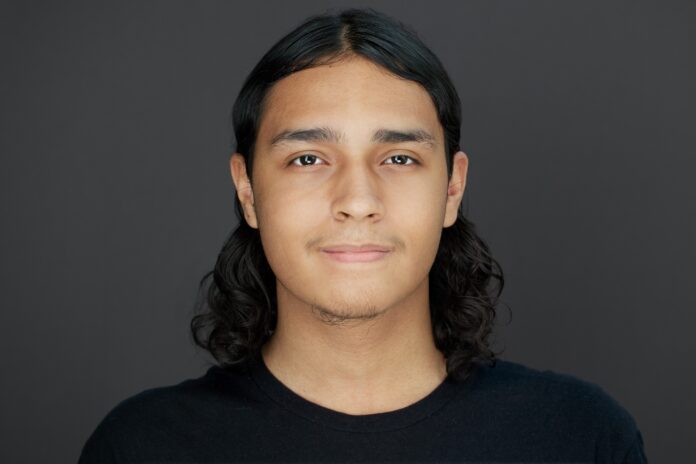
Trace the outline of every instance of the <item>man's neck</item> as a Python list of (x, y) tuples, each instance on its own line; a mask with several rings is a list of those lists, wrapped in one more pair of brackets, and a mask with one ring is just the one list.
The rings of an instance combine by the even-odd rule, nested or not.
[(413, 302), (391, 308), (376, 319), (340, 325), (328, 325), (320, 321), (305, 307), (279, 307), (276, 331), (262, 349), (263, 360), (271, 373), (290, 389), (307, 400), (336, 411), (357, 415), (387, 412), (408, 406), (425, 397), (441, 384), (446, 377), (445, 358), (434, 344), (427, 298), (424, 305)]

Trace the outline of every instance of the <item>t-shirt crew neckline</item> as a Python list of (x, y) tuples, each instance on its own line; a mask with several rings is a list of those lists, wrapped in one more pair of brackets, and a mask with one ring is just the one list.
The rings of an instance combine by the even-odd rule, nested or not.
[(293, 413), (315, 422), (334, 429), (353, 432), (373, 432), (394, 430), (406, 427), (425, 419), (435, 413), (454, 397), (456, 393), (471, 383), (476, 375), (476, 371), (462, 384), (457, 384), (449, 375), (432, 391), (426, 396), (412, 404), (397, 410), (387, 412), (362, 415), (354, 415), (330, 409), (308, 400), (291, 390), (276, 377), (267, 367), (261, 355), (248, 359), (247, 365), (252, 378), (260, 389), (279, 405)]

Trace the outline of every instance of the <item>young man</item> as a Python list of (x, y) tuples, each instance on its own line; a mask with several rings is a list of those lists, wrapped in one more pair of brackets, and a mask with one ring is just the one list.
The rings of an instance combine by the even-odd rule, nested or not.
[[(641, 435), (631, 415), (597, 385), (569, 376), (496, 359), (488, 344), (503, 279), (499, 266), (460, 209), (468, 171), (468, 156), (459, 149), (460, 106), (458, 96), (438, 58), (405, 26), (373, 10), (348, 10), (339, 14), (312, 17), (277, 43), (251, 72), (233, 108), (237, 147), (229, 162), (241, 222), (220, 253), (207, 294), (208, 309), (192, 320), (193, 339), (219, 361), (204, 376), (175, 385), (147, 390), (120, 403), (104, 418), (85, 445), (80, 462), (569, 462), (646, 463)], [(489, 288), (493, 278), (499, 282), (497, 294)]]

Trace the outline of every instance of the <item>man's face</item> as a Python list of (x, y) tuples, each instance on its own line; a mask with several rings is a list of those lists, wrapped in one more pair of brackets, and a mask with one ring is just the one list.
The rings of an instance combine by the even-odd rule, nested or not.
[[(428, 273), (434, 261), (443, 228), (454, 223), (464, 187), (467, 159), (461, 151), (455, 158), (457, 175), (453, 177), (449, 197), (445, 157), (444, 134), (429, 94), (415, 82), (400, 79), (361, 57), (294, 73), (276, 83), (268, 95), (256, 142), (252, 190), (247, 181), (242, 158), (236, 154), (232, 156), (231, 169), (248, 224), (259, 229), (265, 255), (277, 279), (278, 299), (293, 305), (311, 305), (342, 318), (363, 318), (372, 316), (398, 304), (418, 290), (427, 290)], [(384, 245), (392, 249), (378, 260), (364, 262), (341, 262), (321, 249), (337, 245), (365, 243)], [(375, 134), (390, 135), (385, 131), (414, 132), (432, 136), (432, 142), (401, 140), (396, 136), (378, 138)], [(318, 128), (338, 136), (338, 140), (317, 136), (318, 132), (288, 133)]]

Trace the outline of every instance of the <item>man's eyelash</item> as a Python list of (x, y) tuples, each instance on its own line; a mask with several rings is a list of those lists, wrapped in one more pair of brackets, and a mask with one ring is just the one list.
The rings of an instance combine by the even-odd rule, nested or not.
[[(288, 166), (294, 165), (300, 167), (305, 167), (313, 165), (304, 165), (294, 164), (295, 161), (303, 157), (309, 156), (314, 158), (321, 159), (317, 155), (307, 154), (303, 154), (289, 161)], [(402, 156), (412, 160), (414, 162), (410, 164), (405, 164), (389, 163), (399, 166), (406, 166), (414, 164), (420, 164), (420, 162), (415, 158), (408, 155), (402, 154), (398, 154), (396, 155), (391, 155), (388, 159), (393, 158), (397, 156)]]

